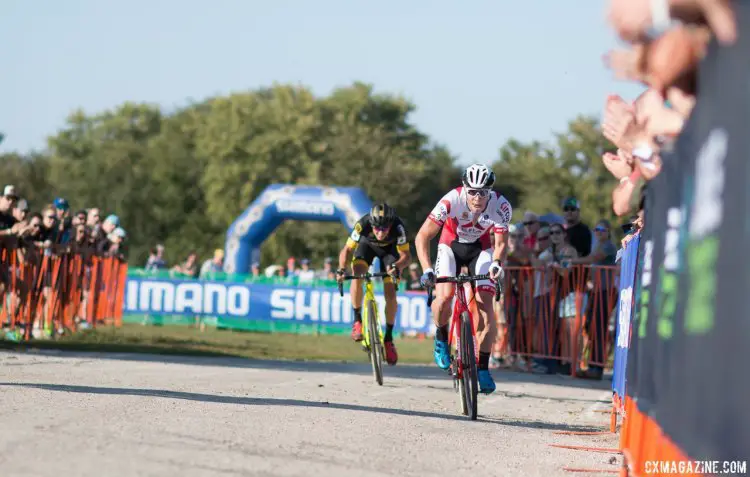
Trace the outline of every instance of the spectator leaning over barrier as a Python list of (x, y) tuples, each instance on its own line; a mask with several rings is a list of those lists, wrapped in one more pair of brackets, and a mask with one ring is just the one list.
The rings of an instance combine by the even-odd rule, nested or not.
[(58, 227), (56, 210), (53, 205), (49, 204), (42, 209), (42, 225), (41, 232), (42, 242), (44, 242), (44, 248), (49, 248), (52, 244), (57, 243), (59, 235), (59, 229)]
[(157, 244), (151, 251), (145, 267), (145, 271), (155, 271), (167, 268), (167, 264), (163, 257), (165, 249), (163, 245)]
[(73, 226), (74, 235), (73, 236), (72, 241), (76, 246), (80, 248), (85, 246), (88, 241), (88, 235), (86, 226), (81, 223), (77, 223), (79, 224)]
[(13, 215), (13, 209), (18, 197), (14, 185), (6, 185), (4, 189), (3, 194), (0, 198), (0, 235), (12, 235), (12, 229), (16, 222), (16, 220)]
[(127, 259), (126, 241), (127, 235), (124, 229), (120, 227), (116, 227), (108, 236), (110, 244), (109, 248), (106, 253), (107, 256), (117, 257), (125, 262)]
[(205, 260), (200, 269), (199, 278), (204, 279), (208, 279), (212, 278), (214, 274), (222, 272), (224, 253), (223, 249), (214, 250), (213, 258)]
[(253, 262), (251, 265), (251, 274), (253, 278), (258, 278), (261, 276), (260, 271), (260, 263), (258, 262)]
[[(498, 330), (498, 337), (492, 351), (492, 355), (490, 359), (490, 366), (494, 368), (504, 366), (509, 356), (509, 349), (508, 344), (510, 340), (509, 329), (509, 320), (513, 318), (505, 311), (514, 303), (513, 290), (506, 288), (506, 293), (502, 295), (499, 301), (493, 301), (493, 305), (495, 313)], [(529, 211), (524, 216), (524, 223), (520, 224), (510, 224), (509, 231), (508, 252), (504, 266), (519, 266), (519, 257), (526, 256), (525, 252), (527, 248), (524, 244), (525, 237), (524, 228), (525, 223), (529, 217)], [(505, 283), (506, 287), (515, 280), (512, 275), (518, 276), (518, 270), (506, 270), (505, 274), (506, 278)]]
[(86, 225), (93, 229), (98, 227), (100, 224), (100, 212), (98, 208), (92, 208), (88, 210), (86, 221)]
[(87, 215), (87, 214), (86, 210), (80, 210), (73, 215), (72, 219), (72, 223), (74, 226), (81, 225), (86, 225)]
[(71, 240), (72, 230), (71, 231), (72, 221), (69, 210), (69, 205), (66, 199), (62, 198), (56, 198), (53, 203), (56, 212), (59, 236), (58, 243), (64, 244)]
[(567, 243), (575, 248), (579, 256), (585, 256), (590, 253), (592, 244), (592, 233), (588, 226), (582, 223), (580, 219), (580, 203), (575, 197), (569, 197), (563, 203), (563, 210), (566, 223), (566, 227)]
[(310, 262), (308, 258), (303, 258), (300, 263), (301, 265), (301, 269), (298, 273), (298, 283), (301, 285), (310, 285), (314, 282), (315, 276), (315, 271), (310, 268)]
[[(538, 258), (532, 256), (531, 263), (542, 270), (535, 272), (535, 281), (534, 312), (537, 322), (535, 335), (536, 339), (535, 347), (538, 353), (555, 356), (560, 355), (558, 333), (560, 328), (559, 317), (559, 306), (561, 302), (568, 294), (559, 289), (562, 284), (560, 278), (567, 276), (570, 259), (577, 257), (576, 249), (566, 241), (566, 233), (561, 224), (553, 224), (548, 227), (550, 240), (550, 246), (540, 254)], [(559, 357), (535, 360), (534, 372), (548, 373), (552, 374), (558, 371), (565, 375), (570, 373), (569, 364), (562, 366)], [(562, 333), (564, 347), (569, 344), (571, 323), (566, 320), (565, 333)]]
[(119, 218), (115, 215), (109, 215), (101, 225), (99, 229), (95, 231), (94, 242), (95, 248), (98, 253), (105, 254), (109, 250), (112, 243), (109, 238), (109, 235), (120, 225)]
[(409, 274), (407, 280), (407, 289), (412, 291), (421, 290), (422, 288), (420, 281), (421, 275), (419, 271), (419, 264), (415, 263), (411, 263), (409, 267)]
[(298, 269), (296, 267), (296, 261), (295, 257), (289, 257), (287, 261), (287, 264), (285, 272), (285, 276), (292, 278), (296, 277), (298, 273)]
[[(585, 312), (585, 319), (584, 328), (587, 332), (588, 339), (592, 344), (591, 360), (597, 362), (604, 362), (606, 358), (604, 354), (609, 317), (613, 304), (610, 299), (614, 285), (614, 272), (610, 270), (595, 270), (589, 283), (591, 292)], [(597, 243), (595, 249), (588, 256), (570, 259), (572, 264), (588, 265), (611, 266), (615, 265), (617, 249), (611, 239), (611, 226), (607, 220), (602, 219), (597, 224), (594, 231), (597, 236)], [(578, 372), (579, 377), (594, 379), (602, 379), (603, 367), (599, 365), (590, 365), (586, 372)]]
[(332, 257), (325, 257), (322, 269), (318, 271), (316, 275), (318, 279), (323, 280), (328, 280), (332, 275), (335, 280), (335, 273), (332, 267)]
[(549, 226), (542, 226), (537, 233), (537, 242), (535, 248), (531, 252), (531, 256), (538, 258), (551, 244), (550, 237)]
[(189, 278), (194, 278), (197, 274), (197, 255), (195, 252), (191, 251), (188, 255), (185, 261), (179, 264), (172, 267), (171, 271), (185, 276)]
[[(531, 266), (531, 257), (535, 255), (534, 249), (526, 246), (524, 240), (526, 236), (524, 232), (525, 224), (521, 223), (512, 225), (509, 229), (508, 253), (505, 265), (506, 269), (506, 290), (503, 307), (507, 331), (505, 340), (509, 356), (509, 365), (514, 358), (516, 353), (528, 351), (525, 334), (522, 327), (524, 320), (522, 303), (530, 303), (532, 298), (531, 294), (533, 273), (527, 268), (519, 268)], [(540, 226), (537, 231), (537, 239), (535, 243), (535, 247), (541, 244), (549, 245), (549, 230)], [(497, 357), (503, 355), (506, 350), (499, 350)], [(522, 365), (520, 359), (515, 365)], [(502, 364), (499, 359), (497, 364)]]
[(43, 221), (41, 213), (32, 213), (28, 219), (28, 226), (20, 230), (18, 236), (22, 238), (24, 246), (32, 245), (38, 242), (41, 244), (42, 240), (41, 236), (42, 232), (42, 223)]
[(27, 217), (29, 213), (29, 207), (27, 201), (24, 199), (19, 199), (12, 211), (13, 216), (16, 221), (17, 225), (26, 226), (28, 222)]
[(541, 226), (537, 214), (531, 211), (525, 211), (523, 219), (523, 225), (525, 229), (525, 236), (523, 239), (523, 243), (530, 251), (535, 249), (537, 241), (537, 235)]
[(41, 243), (42, 217), (40, 213), (33, 213), (28, 216), (28, 222), (26, 226), (20, 227), (16, 233), (20, 240), (21, 247), (18, 249), (18, 253), (23, 256), (27, 247), (35, 247), (37, 242)]

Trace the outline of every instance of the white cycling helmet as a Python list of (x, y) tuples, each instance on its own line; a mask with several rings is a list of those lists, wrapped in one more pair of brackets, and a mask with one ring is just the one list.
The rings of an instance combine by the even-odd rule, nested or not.
[(462, 182), (465, 187), (477, 189), (489, 189), (494, 185), (495, 179), (495, 173), (485, 165), (476, 163), (471, 165), (464, 170), (462, 177)]

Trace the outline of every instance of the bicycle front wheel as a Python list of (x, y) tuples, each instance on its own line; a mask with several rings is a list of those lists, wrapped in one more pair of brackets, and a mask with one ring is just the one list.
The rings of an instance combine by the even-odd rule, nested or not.
[(369, 344), (370, 358), (373, 370), (373, 374), (377, 383), (382, 386), (383, 382), (383, 350), (379, 332), (377, 312), (373, 301), (368, 301), (368, 314), (367, 321)]
[(463, 388), (465, 397), (466, 407), (469, 416), (471, 420), (476, 420), (478, 409), (477, 403), (478, 389), (478, 377), (473, 332), (468, 312), (461, 313), (461, 329), (460, 333), (461, 345), (460, 354), (461, 360)]

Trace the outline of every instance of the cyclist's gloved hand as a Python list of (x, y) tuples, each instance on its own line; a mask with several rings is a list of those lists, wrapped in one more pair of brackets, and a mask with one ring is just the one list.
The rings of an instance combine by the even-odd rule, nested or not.
[(490, 276), (493, 280), (497, 280), (501, 275), (503, 270), (499, 261), (495, 260), (496, 261), (493, 261), (489, 268), (489, 272)]
[(421, 285), (425, 288), (434, 287), (435, 283), (435, 275), (432, 269), (428, 267), (421, 276), (420, 281)]
[(399, 270), (396, 266), (395, 264), (388, 265), (387, 272), (394, 281), (398, 281), (400, 275)]
[(340, 269), (336, 270), (336, 279), (338, 283), (343, 283), (344, 280), (345, 270), (344, 268), (338, 268)]

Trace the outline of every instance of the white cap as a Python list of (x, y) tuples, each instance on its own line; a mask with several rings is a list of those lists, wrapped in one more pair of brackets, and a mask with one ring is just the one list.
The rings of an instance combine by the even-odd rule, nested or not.
[(4, 188), (3, 196), (8, 197), (17, 197), (17, 195), (16, 190), (14, 185), (6, 185)]

